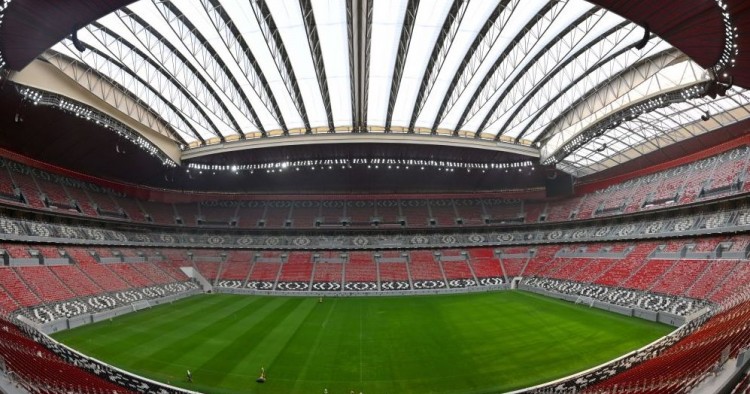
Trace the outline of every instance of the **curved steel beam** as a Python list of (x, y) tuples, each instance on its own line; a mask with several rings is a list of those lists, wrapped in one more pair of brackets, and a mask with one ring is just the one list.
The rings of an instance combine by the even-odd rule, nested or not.
[(353, 132), (367, 132), (367, 109), (369, 78), (369, 67), (373, 0), (347, 0), (346, 4), (349, 46), (350, 75), (352, 100), (352, 114)]
[[(103, 73), (96, 68), (89, 65), (80, 60), (75, 59), (62, 53), (56, 52), (51, 56), (43, 59), (65, 73), (65, 70), (52, 58), (58, 58), (66, 62), (74, 64), (92, 74), (118, 90), (119, 93), (144, 108), (154, 117), (165, 126), (171, 137), (183, 146), (187, 146), (188, 144), (169, 122), (152, 107), (145, 102), (132, 91), (115, 80)], [(167, 100), (146, 81), (116, 60), (105, 53), (86, 43), (82, 43), (87, 52), (98, 56), (117, 67), (132, 78), (137, 81), (157, 97), (178, 117), (182, 120), (185, 125), (196, 139), (201, 139), (197, 132), (179, 110), (172, 103)], [(101, 83), (95, 82), (84, 86), (82, 80), (87, 79), (82, 75), (77, 75), (74, 79), (80, 84), (90, 91), (95, 94), (95, 88), (104, 89)], [(122, 112), (142, 123), (141, 119), (134, 117), (133, 114), (123, 110), (119, 105), (115, 107)], [(63, 43), (73, 54), (78, 51), (74, 48), (70, 48), (71, 44), (65, 42)], [(106, 101), (106, 96), (101, 98)], [(152, 124), (148, 126), (153, 128)]]
[[(189, 60), (165, 37), (147, 22), (134, 12), (126, 7), (115, 12), (115, 14), (130, 31), (133, 35), (149, 52), (153, 57), (166, 65), (170, 63), (169, 56), (173, 56), (180, 61), (187, 70), (174, 70), (183, 73), (187, 71), (195, 78), (200, 86), (203, 93), (207, 94), (215, 103), (212, 105), (205, 104), (210, 108), (214, 106), (224, 114), (223, 118), (220, 113), (214, 113), (217, 117), (228, 120), (230, 125), (235, 128), (235, 133), (242, 134), (239, 125), (226, 106), (220, 98), (215, 90)], [(226, 137), (217, 129), (213, 131), (223, 142)], [(144, 32), (147, 32), (146, 39), (142, 38)], [(160, 46), (164, 48), (155, 48), (155, 46)]]
[(278, 123), (284, 134), (288, 134), (288, 130), (282, 114), (265, 76), (243, 36), (223, 7), (217, 0), (200, 0), (203, 8), (228, 51), (244, 75), (249, 84), (260, 100)]
[[(567, 111), (564, 111), (551, 121), (545, 129), (535, 138), (534, 142), (541, 141), (550, 134), (557, 124), (561, 122), (564, 118), (568, 116), (582, 103), (608, 86), (610, 86), (614, 80), (620, 79), (644, 66), (648, 67), (656, 61), (660, 61), (663, 63), (668, 63), (681, 53), (676, 48), (671, 48), (666, 50), (645, 58), (614, 74), (588, 91), (580, 97), (569, 106)], [(654, 65), (659, 69), (662, 67)]]
[[(564, 69), (567, 65), (576, 60), (584, 53), (596, 45), (603, 41), (609, 36), (623, 29), (631, 23), (628, 21), (623, 21), (598, 37), (597, 38), (580, 49), (543, 78), (530, 92), (528, 92), (524, 100), (518, 105), (516, 109), (501, 127), (498, 135), (502, 134), (520, 112), (537, 93), (540, 90), (553, 78)], [(521, 137), (526, 133), (524, 129), (515, 140), (517, 144)], [(620, 51), (628, 50), (630, 48), (626, 48)], [(617, 54), (621, 53), (619, 50)]]
[(354, 4), (354, 0), (346, 0), (347, 32), (348, 44), (350, 87), (351, 116), (352, 122), (352, 132), (359, 132), (359, 127), (358, 106), (357, 102), (359, 95), (359, 79), (356, 73), (359, 69), (358, 64), (359, 59), (355, 52), (358, 47), (355, 38), (355, 20), (359, 17), (355, 15)]
[[(484, 89), (493, 78), (495, 73), (510, 55), (516, 47), (522, 40), (529, 30), (550, 10), (556, 3), (550, 2), (537, 12), (533, 18), (524, 26), (511, 41), (508, 46), (492, 65), (480, 83), (464, 109), (462, 114), (457, 123), (457, 126), (454, 130), (454, 135), (457, 135), (460, 128), (466, 120), (472, 108), (481, 96)], [(475, 137), (479, 135), (478, 132)]]
[[(229, 102), (243, 114), (247, 113), (251, 115), (253, 125), (265, 136), (265, 130), (257, 114), (244, 91), (232, 73), (222, 59), (204, 36), (180, 10), (169, 1), (160, 1), (152, 0), (155, 7), (160, 13), (172, 30), (181, 40), (190, 53), (203, 65), (211, 79), (220, 87), (225, 95), (229, 98)], [(209, 67), (207, 63), (212, 61), (219, 68)], [(239, 129), (240, 138), (245, 138), (245, 134)]]
[[(524, 77), (529, 70), (543, 57), (549, 53), (547, 52), (564, 39), (566, 35), (588, 20), (592, 16), (601, 10), (599, 7), (594, 7), (575, 20), (564, 29), (552, 40), (539, 51), (514, 78), (510, 83), (506, 84), (505, 88), (495, 101), (486, 115), (480, 124), (474, 136), (479, 137), (490, 119), (494, 114), (501, 103), (520, 79)], [(531, 29), (544, 17), (545, 14), (539, 14), (532, 20), (533, 24), (527, 24), (520, 34), (524, 34)], [(499, 139), (500, 132), (495, 136), (495, 140)]]
[[(179, 81), (160, 64), (153, 60), (153, 59), (127, 40), (108, 28), (102, 25), (98, 22), (95, 22), (85, 28), (103, 45), (111, 51), (116, 48), (111, 48), (110, 43), (101, 40), (106, 37), (124, 46), (131, 53), (137, 55), (139, 61), (144, 61), (170, 81), (173, 86), (183, 95), (206, 122), (209, 127), (213, 129), (215, 134), (217, 128), (211, 119), (194, 97), (190, 93)], [(93, 27), (106, 36), (102, 37), (95, 32)], [(205, 143), (205, 139), (199, 137), (202, 144)]]
[(335, 132), (335, 125), (333, 119), (332, 108), (325, 67), (324, 60), (322, 52), (312, 5), (312, 0), (299, 0), (300, 7), (308, 41), (308, 45), (312, 56), (312, 62), (315, 69), (319, 89), (321, 93), (323, 105), (326, 112), (329, 132)]
[[(547, 101), (547, 103), (538, 110), (536, 114), (528, 124), (533, 124), (540, 117), (561, 97), (585, 78), (592, 72), (608, 64), (621, 55), (633, 49), (631, 45), (622, 49), (599, 61), (595, 66), (591, 67), (587, 73), (583, 73), (577, 78), (570, 82), (565, 88), (560, 90), (554, 97)], [(533, 142), (535, 143), (540, 141), (541, 134), (535, 138)], [(525, 135), (525, 132), (518, 137)], [(641, 60), (642, 62), (645, 58)]]
[(289, 94), (301, 118), (302, 118), (306, 133), (311, 133), (311, 128), (304, 103), (292, 65), (280, 34), (265, 0), (250, 0), (250, 5), (253, 11), (268, 48), (287, 91)]
[(416, 121), (436, 81), (451, 47), (469, 3), (468, 0), (454, 0), (452, 5), (445, 19), (435, 44), (423, 76), (414, 106), (409, 126), (409, 132), (413, 134)]
[[(548, 164), (550, 161), (559, 162), (578, 151), (592, 140), (602, 135), (607, 135), (607, 130), (619, 127), (631, 119), (635, 124), (644, 122), (638, 119), (639, 116), (644, 116), (661, 107), (667, 107), (672, 104), (683, 102), (687, 99), (683, 93), (691, 87), (704, 86), (706, 82), (702, 81), (691, 85), (686, 85), (667, 92), (660, 92), (656, 95), (629, 104), (587, 126), (552, 152), (542, 154), (543, 161)], [(678, 141), (668, 133), (684, 127), (681, 123), (666, 131), (658, 136), (668, 138), (674, 142)], [(664, 123), (664, 119), (651, 119), (655, 121)], [(652, 144), (654, 143), (642, 136), (644, 143), (647, 141)], [(632, 149), (635, 145), (628, 144)]]
[(409, 0), (407, 5), (401, 32), (397, 54), (394, 67), (387, 111), (385, 126), (385, 132), (390, 132), (391, 122), (406, 61), (420, 1), (421, 0)]
[(360, 47), (361, 57), (363, 61), (359, 64), (362, 70), (360, 73), (361, 80), (360, 84), (362, 88), (359, 102), (361, 118), (362, 131), (368, 131), (367, 119), (368, 111), (369, 89), (370, 60), (371, 54), (371, 38), (373, 15), (373, 0), (363, 0), (364, 4), (363, 10), (364, 26), (361, 35), (363, 42)]
[[(478, 49), (482, 48), (486, 37), (495, 29), (492, 41), (489, 45), (491, 47), (495, 40), (506, 25), (508, 19), (515, 9), (515, 6), (504, 20), (500, 20), (497, 27), (496, 23), (509, 4), (511, 0), (502, 0), (487, 20), (467, 51), (452, 80), (435, 117), (432, 128), (432, 134), (436, 134), (437, 128), (449, 103), (453, 94), (467, 67), (472, 65), (471, 78), (484, 58), (480, 59), (472, 64)], [(543, 9), (551, 8), (554, 2), (544, 5)], [(481, 51), (486, 57), (490, 50)]]

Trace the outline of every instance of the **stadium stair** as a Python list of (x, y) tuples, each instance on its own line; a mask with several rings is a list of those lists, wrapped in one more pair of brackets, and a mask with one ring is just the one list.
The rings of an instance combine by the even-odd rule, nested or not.
[(213, 288), (212, 284), (204, 277), (200, 273), (198, 270), (192, 267), (180, 267), (181, 270), (189, 277), (197, 281), (201, 285), (204, 292), (212, 292)]

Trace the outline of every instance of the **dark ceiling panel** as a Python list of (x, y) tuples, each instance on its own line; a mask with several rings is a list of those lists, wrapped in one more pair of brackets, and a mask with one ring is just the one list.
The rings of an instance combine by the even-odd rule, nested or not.
[[(535, 169), (491, 170), (484, 173), (480, 170), (470, 171), (456, 169), (452, 172), (426, 168), (392, 169), (367, 170), (365, 166), (343, 170), (339, 166), (326, 170), (303, 168), (298, 171), (290, 170), (282, 174), (261, 171), (232, 173), (228, 171), (188, 171), (163, 166), (161, 161), (149, 155), (112, 131), (50, 107), (33, 105), (22, 101), (12, 85), (5, 85), (0, 90), (0, 147), (40, 161), (88, 175), (126, 183), (179, 190), (222, 191), (257, 193), (366, 193), (478, 191), (493, 191), (544, 187), (546, 176), (545, 170), (537, 165)], [(528, 157), (508, 153), (462, 148), (384, 144), (336, 144), (293, 147), (277, 147), (259, 150), (249, 150), (209, 156), (192, 162), (219, 165), (262, 163), (292, 160), (343, 158), (392, 158), (494, 163), (526, 161)], [(22, 121), (16, 122), (16, 113)]]
[[(723, 49), (725, 32), (721, 10), (715, 0), (588, 0), (642, 25), (648, 24), (652, 32), (679, 49), (703, 67), (708, 68), (716, 64), (720, 57)], [(738, 46), (740, 50), (735, 67), (728, 71), (734, 78), (734, 84), (746, 88), (750, 88), (750, 52), (746, 49), (750, 47), (750, 2), (742, 0), (725, 0), (732, 22), (739, 30)]]
[[(490, 189), (505, 185), (516, 187), (533, 187), (543, 184), (543, 177), (489, 177), (479, 173), (450, 176), (424, 177), (403, 172), (399, 175), (349, 172), (330, 176), (306, 174), (298, 177), (279, 178), (269, 174), (241, 179), (222, 176), (208, 178), (208, 173), (199, 181), (195, 174), (166, 169), (156, 160), (108, 132), (51, 108), (33, 108), (23, 105), (11, 87), (5, 85), (5, 91), (0, 92), (0, 145), (22, 154), (85, 173), (123, 181), (171, 188), (222, 189), (240, 185), (241, 189), (251, 191), (297, 189), (312, 190), (388, 190), (400, 188), (430, 190), (453, 190)], [(46, 49), (70, 34), (75, 26), (83, 26), (135, 0), (15, 0), (7, 8), (0, 30), (0, 50), (11, 69), (21, 69)], [(590, 0), (595, 3), (642, 25), (648, 24), (652, 32), (665, 39), (704, 67), (712, 67), (720, 56), (724, 42), (724, 29), (721, 12), (714, 0)], [(498, 162), (513, 161), (518, 158), (508, 154), (439, 147), (403, 147), (388, 145), (359, 147), (330, 145), (304, 149), (284, 148), (217, 155), (208, 160), (214, 163), (253, 162), (258, 157), (268, 160), (283, 160), (290, 157), (320, 157), (346, 154), (350, 157), (386, 155), (413, 158), (439, 157), (445, 160)], [(750, 2), (741, 0), (726, 0), (734, 24), (738, 27), (740, 52), (735, 68), (730, 70), (736, 85), (750, 88), (750, 18)], [(733, 132), (713, 133), (653, 154), (599, 175), (606, 176), (665, 161), (685, 154), (698, 144), (716, 143)], [(24, 116), (24, 122), (16, 123), (13, 116), (18, 113)], [(125, 154), (116, 152), (116, 146), (125, 148)]]
[(18, 0), (10, 3), (0, 26), (0, 51), (11, 69), (20, 70), (45, 50), (72, 33), (75, 26), (82, 27), (103, 16), (119, 8), (134, 2), (133, 0)]

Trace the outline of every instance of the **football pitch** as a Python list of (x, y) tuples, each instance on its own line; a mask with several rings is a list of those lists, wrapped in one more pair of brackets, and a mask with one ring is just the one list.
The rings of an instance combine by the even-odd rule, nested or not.
[[(671, 327), (518, 291), (473, 294), (388, 297), (325, 298), (321, 304), (318, 298), (229, 295), (201, 295), (54, 335), (57, 340), (105, 362), (152, 379), (207, 393), (323, 393), (326, 388), (330, 394), (355, 392), (367, 394), (410, 393), (495, 393), (526, 387), (568, 375), (602, 363), (642, 346), (672, 331)], [(262, 367), (266, 370), (267, 383), (256, 383)], [(193, 383), (186, 382), (186, 369), (193, 373)]]

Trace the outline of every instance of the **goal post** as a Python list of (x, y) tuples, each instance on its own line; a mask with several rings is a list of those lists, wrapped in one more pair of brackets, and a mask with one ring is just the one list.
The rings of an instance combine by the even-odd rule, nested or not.
[(131, 306), (134, 312), (145, 309), (149, 308), (153, 305), (147, 300), (140, 300), (142, 301), (137, 301), (131, 304)]
[(582, 304), (590, 306), (588, 307), (593, 307), (595, 300), (594, 298), (586, 296), (579, 295), (576, 299), (575, 304)]

